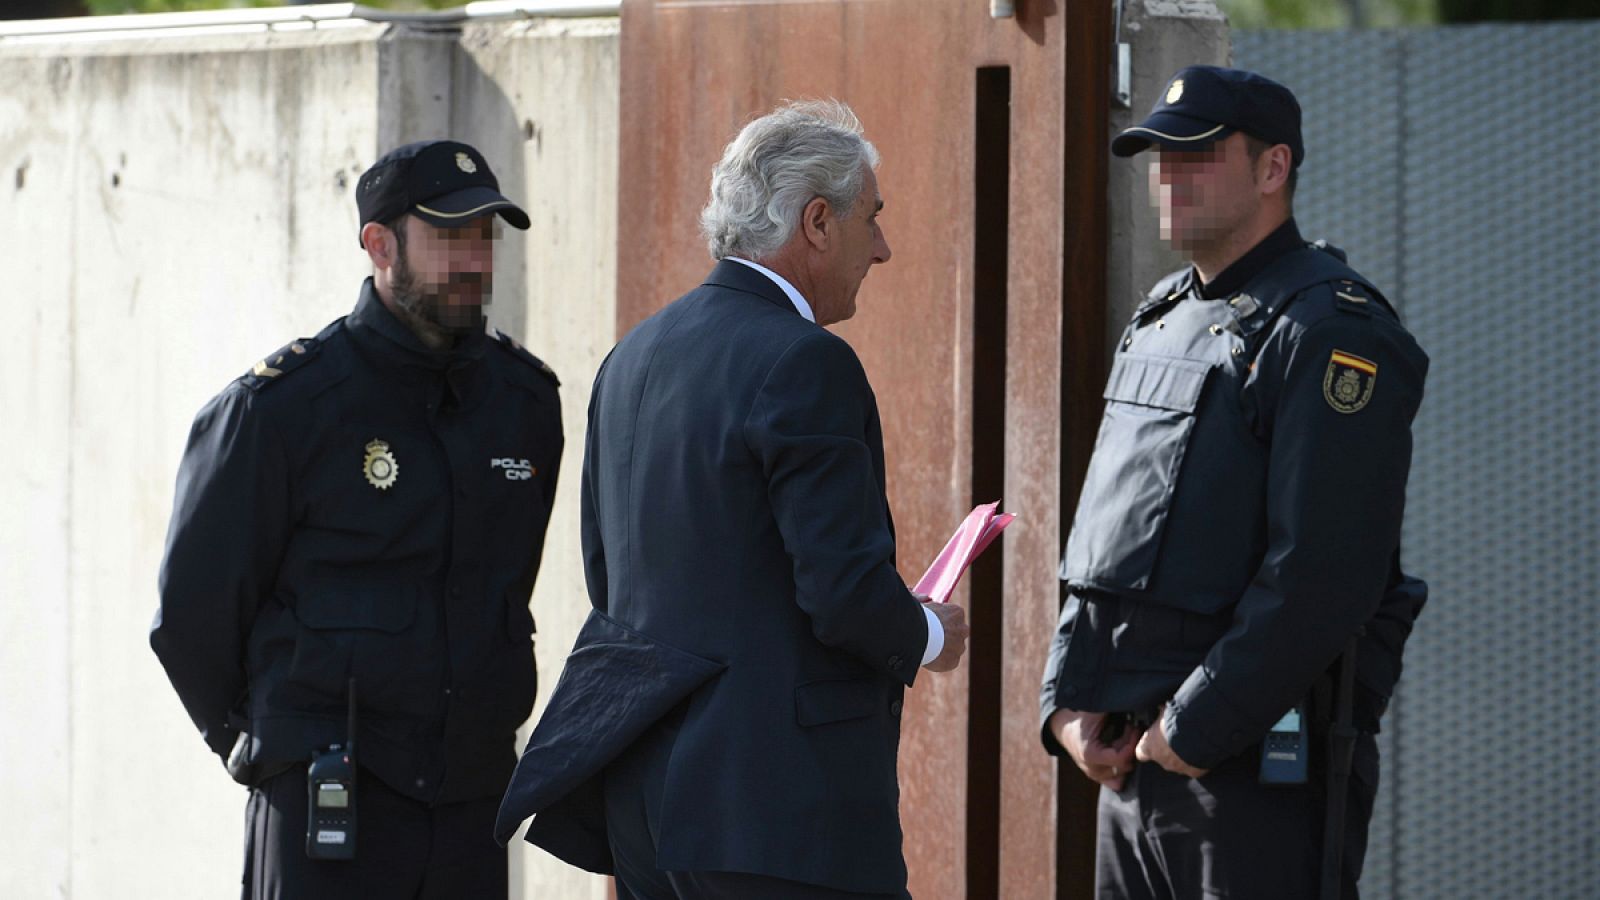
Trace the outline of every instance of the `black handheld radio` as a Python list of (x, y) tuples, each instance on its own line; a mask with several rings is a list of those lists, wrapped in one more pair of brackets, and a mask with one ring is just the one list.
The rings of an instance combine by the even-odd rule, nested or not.
[(336, 744), (313, 756), (307, 773), (308, 799), (308, 826), (306, 840), (306, 853), (309, 858), (323, 860), (349, 860), (355, 857), (356, 825), (355, 790), (356, 784), (355, 742), (357, 723), (355, 679), (351, 678), (348, 683), (348, 700), (347, 739), (343, 746)]
[(1267, 733), (1263, 741), (1259, 782), (1265, 784), (1278, 784), (1289, 785), (1306, 783), (1308, 775), (1309, 739), (1302, 707), (1297, 705), (1286, 713)]

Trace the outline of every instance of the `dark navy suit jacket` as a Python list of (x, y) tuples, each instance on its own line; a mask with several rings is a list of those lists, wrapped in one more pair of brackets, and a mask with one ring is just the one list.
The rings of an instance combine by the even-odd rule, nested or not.
[(859, 360), (845, 341), (801, 317), (772, 280), (736, 262), (722, 261), (701, 286), (642, 323), (618, 344), (599, 371), (591, 399), (582, 488), (582, 538), (592, 611), (506, 794), (497, 828), (502, 843), (531, 815), (528, 840), (590, 871), (612, 871), (600, 791), (604, 767), (665, 713), (681, 706), (684, 717), (671, 751), (661, 806), (657, 866), (664, 870), (750, 872), (862, 892), (898, 892), (905, 887), (896, 767), (902, 692), (914, 679), (928, 638), (926, 618), (896, 570), (877, 405)]

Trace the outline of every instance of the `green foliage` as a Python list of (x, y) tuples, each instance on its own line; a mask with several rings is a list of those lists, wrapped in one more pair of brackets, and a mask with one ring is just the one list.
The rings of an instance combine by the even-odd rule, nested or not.
[(87, 0), (91, 13), (97, 15), (205, 10), (251, 7), (279, 6), (286, 5), (280, 0)]
[(1388, 27), (1432, 24), (1438, 22), (1438, 5), (1449, 0), (1216, 0), (1218, 6), (1228, 17), (1230, 26), (1235, 29), (1326, 29), (1354, 27), (1359, 24), (1368, 27)]

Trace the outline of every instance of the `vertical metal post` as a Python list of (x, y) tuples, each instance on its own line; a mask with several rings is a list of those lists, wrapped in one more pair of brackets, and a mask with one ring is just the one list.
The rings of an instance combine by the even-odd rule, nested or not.
[(1123, 40), (1121, 28), (1125, 4), (1125, 0), (1116, 0), (1114, 14), (1113, 41), (1113, 57), (1115, 68), (1113, 75), (1113, 101), (1118, 108), (1126, 109), (1131, 108), (1131, 45)]

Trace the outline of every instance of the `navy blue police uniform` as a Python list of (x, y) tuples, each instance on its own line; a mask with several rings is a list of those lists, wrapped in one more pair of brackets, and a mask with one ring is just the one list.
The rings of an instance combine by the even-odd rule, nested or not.
[[(556, 378), (549, 368), (505, 335), (470, 332), (448, 350), (430, 350), (386, 307), (369, 278), (352, 313), (264, 358), (207, 404), (196, 417), (180, 469), (151, 642), (195, 725), (235, 779), (250, 788), (245, 889), (246, 897), (506, 896), (505, 856), (491, 835), (494, 815), (515, 763), (515, 731), (532, 711), (536, 687), (530, 602), (554, 495), (563, 439)], [(309, 860), (306, 853), (306, 764), (313, 754), (345, 740), (349, 680), (356, 682), (357, 844), (354, 861)]]
[[(1105, 391), (1105, 411), (1060, 570), (1066, 596), (1041, 689), (1042, 739), (1049, 752), (1065, 754), (1047, 724), (1058, 709), (1113, 713), (1109, 720), (1147, 727), (1160, 715), (1171, 747), (1187, 764), (1210, 772), (1196, 780), (1141, 762), (1118, 790), (1101, 789), (1097, 878), (1100, 897), (1311, 897), (1317, 892), (1325, 792), (1319, 740), (1312, 740), (1311, 777), (1299, 786), (1264, 785), (1258, 780), (1262, 739), (1271, 726), (1307, 697), (1318, 734), (1331, 717), (1326, 674), (1353, 634), (1358, 636), (1354, 774), (1349, 783), (1342, 869), (1345, 895), (1354, 897), (1377, 780), (1377, 723), (1399, 677), (1401, 650), (1426, 596), (1426, 585), (1400, 571), (1399, 546), (1414, 417), (1420, 404), (1428, 360), (1381, 293), (1333, 248), (1305, 243), (1291, 218), (1207, 284), (1186, 268), (1157, 283), (1120, 337)], [(1208, 108), (1184, 128), (1227, 120)], [(1155, 133), (1177, 134), (1172, 121), (1153, 117)], [(1299, 156), (1297, 107), (1292, 145)], [(1178, 77), (1205, 82), (1192, 68)]]

